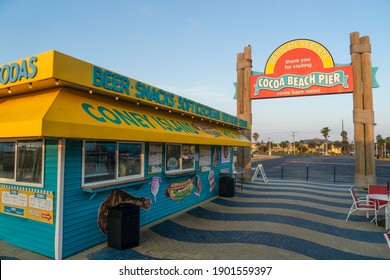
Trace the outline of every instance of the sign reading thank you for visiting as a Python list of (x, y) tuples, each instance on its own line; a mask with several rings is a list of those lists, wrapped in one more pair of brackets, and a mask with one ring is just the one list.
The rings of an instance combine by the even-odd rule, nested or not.
[(251, 76), (251, 99), (257, 99), (302, 96), (331, 94), (340, 93), (349, 93), (353, 92), (353, 87), (352, 66), (334, 66), (333, 58), (326, 48), (317, 42), (305, 39), (300, 39), (287, 42), (277, 48), (270, 56), (266, 64), (264, 74)]

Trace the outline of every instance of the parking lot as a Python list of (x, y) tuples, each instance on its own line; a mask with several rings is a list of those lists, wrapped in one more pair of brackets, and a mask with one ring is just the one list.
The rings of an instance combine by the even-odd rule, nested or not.
[[(325, 156), (291, 155), (265, 156), (258, 156), (253, 158), (252, 167), (255, 168), (258, 163), (262, 164), (268, 178), (272, 178), (284, 180), (298, 180), (320, 182), (328, 182), (352, 184), (354, 183), (355, 175), (355, 158), (351, 156)], [(390, 160), (376, 160), (376, 168), (377, 184), (386, 185), (390, 180)]]

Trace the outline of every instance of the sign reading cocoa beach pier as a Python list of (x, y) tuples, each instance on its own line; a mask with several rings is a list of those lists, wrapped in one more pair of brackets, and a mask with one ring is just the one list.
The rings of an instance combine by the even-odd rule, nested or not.
[(266, 64), (264, 74), (251, 76), (251, 80), (250, 84), (251, 88), (250, 94), (252, 99), (258, 99), (288, 97), (318, 95), (344, 93), (349, 93), (353, 92), (353, 87), (352, 66), (334, 66), (333, 58), (326, 48), (317, 42), (305, 39), (300, 39), (287, 42), (277, 48), (270, 56)]

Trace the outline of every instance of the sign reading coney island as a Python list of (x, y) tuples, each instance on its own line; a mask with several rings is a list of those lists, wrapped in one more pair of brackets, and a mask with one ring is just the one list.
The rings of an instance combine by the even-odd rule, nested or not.
[(266, 64), (264, 74), (256, 75), (251, 76), (250, 88), (251, 99), (258, 99), (288, 97), (348, 93), (353, 92), (353, 83), (352, 66), (334, 66), (333, 58), (326, 48), (317, 42), (305, 39), (300, 39), (287, 42), (277, 48), (270, 56)]

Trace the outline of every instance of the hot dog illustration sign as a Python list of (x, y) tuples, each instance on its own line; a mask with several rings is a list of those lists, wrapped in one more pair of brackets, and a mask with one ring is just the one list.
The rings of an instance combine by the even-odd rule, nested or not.
[(194, 178), (190, 178), (186, 180), (181, 182), (177, 182), (170, 184), (169, 188), (166, 189), (166, 194), (170, 199), (175, 200), (181, 201), (183, 200), (190, 195), (194, 187)]
[(251, 99), (259, 99), (319, 95), (342, 93), (353, 93), (353, 79), (352, 66), (335, 66), (331, 55), (326, 48), (317, 42), (310, 40), (300, 39), (287, 42), (277, 48), (268, 59), (265, 68), (264, 74), (251, 76), (251, 90), (250, 88)]

